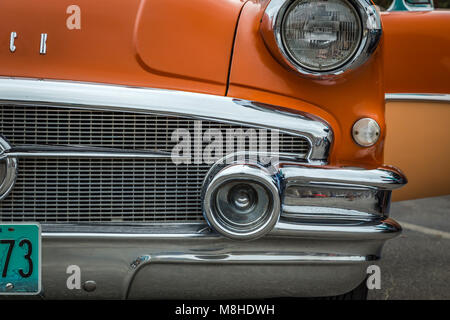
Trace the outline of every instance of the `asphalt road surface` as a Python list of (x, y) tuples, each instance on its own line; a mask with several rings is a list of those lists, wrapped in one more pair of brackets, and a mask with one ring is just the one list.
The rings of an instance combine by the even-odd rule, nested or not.
[(450, 195), (448, 196), (396, 202), (392, 203), (390, 216), (401, 224), (403, 228), (402, 234), (398, 237), (388, 241), (383, 249), (382, 258), (377, 264), (381, 269), (381, 290), (369, 290), (369, 300), (402, 299), (450, 299)]

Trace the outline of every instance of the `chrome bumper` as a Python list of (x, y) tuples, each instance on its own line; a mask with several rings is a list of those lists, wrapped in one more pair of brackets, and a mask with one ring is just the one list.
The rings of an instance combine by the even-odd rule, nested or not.
[[(224, 238), (209, 228), (207, 224), (179, 224), (159, 226), (69, 225), (43, 225), (43, 289), (41, 296), (45, 298), (77, 298), (138, 299), (142, 298), (163, 299), (219, 299), (289, 297), (314, 297), (339, 295), (352, 290), (367, 278), (366, 268), (379, 258), (385, 241), (398, 235), (402, 229), (394, 220), (387, 218), (391, 189), (405, 185), (406, 180), (400, 172), (392, 168), (382, 168), (374, 170), (309, 168), (288, 164), (280, 167), (284, 173), (285, 189), (291, 186), (312, 185), (334, 189), (334, 195), (342, 195), (336, 190), (365, 191), (369, 190), (373, 193), (361, 193), (364, 197), (336, 198), (328, 203), (334, 207), (317, 207), (316, 198), (304, 198), (305, 206), (295, 205), (295, 193), (284, 196), (284, 203), (291, 201), (291, 205), (284, 205), (280, 220), (269, 234), (254, 241), (238, 241)], [(66, 284), (68, 277), (66, 270), (69, 265), (78, 265), (81, 270), (81, 282), (94, 281), (97, 285), (95, 291), (68, 289)], [(356, 207), (367, 210), (358, 211)]]
[[(92, 233), (91, 226), (77, 226), (78, 232), (65, 232), (58, 226), (59, 232), (52, 232), (53, 226), (46, 226), (47, 231), (43, 233), (43, 290), (40, 297), (52, 299), (70, 298), (135, 299), (143, 298), (162, 299), (220, 299), (286, 297), (308, 297), (337, 295), (350, 291), (365, 279), (367, 266), (379, 258), (384, 241), (398, 235), (401, 230), (400, 226), (391, 219), (381, 221), (325, 226), (301, 224), (293, 232), (293, 224), (280, 221), (271, 234), (258, 240), (246, 242), (230, 240), (217, 235), (204, 225), (177, 225), (161, 227), (127, 227), (120, 231), (113, 227), (95, 227), (96, 233)], [(66, 270), (69, 265), (78, 265), (81, 270), (81, 283), (95, 281), (97, 290), (90, 292), (80, 289), (69, 290), (66, 284), (68, 277)], [(74, 230), (70, 225), (64, 228)]]

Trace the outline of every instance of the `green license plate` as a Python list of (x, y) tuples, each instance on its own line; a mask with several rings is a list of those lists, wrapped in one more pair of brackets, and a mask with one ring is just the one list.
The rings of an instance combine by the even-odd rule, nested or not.
[(31, 223), (15, 224), (4, 224), (0, 223), (0, 294), (38, 294), (41, 289), (41, 238), (40, 225)]

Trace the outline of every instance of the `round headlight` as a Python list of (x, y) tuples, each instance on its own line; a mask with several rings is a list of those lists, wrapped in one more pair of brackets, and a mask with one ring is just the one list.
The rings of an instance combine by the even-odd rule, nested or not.
[(375, 7), (370, 1), (364, 0), (271, 0), (266, 8), (261, 21), (260, 30), (266, 45), (276, 59), (285, 66), (298, 72), (306, 77), (320, 77), (340, 75), (347, 71), (355, 69), (367, 61), (377, 47), (382, 33), (380, 16)]
[(293, 60), (300, 65), (305, 68), (316, 71), (325, 71), (334, 69), (339, 67), (346, 63), (355, 53), (361, 41), (362, 31), (360, 19), (356, 10), (351, 4), (344, 0), (297, 0), (290, 5), (285, 14), (282, 24), (281, 32), (282, 40), (286, 50)]
[(374, 145), (377, 141), (380, 135), (380, 128), (377, 122), (370, 118), (363, 118), (355, 122), (352, 129), (352, 135), (356, 143), (361, 146), (368, 147)]

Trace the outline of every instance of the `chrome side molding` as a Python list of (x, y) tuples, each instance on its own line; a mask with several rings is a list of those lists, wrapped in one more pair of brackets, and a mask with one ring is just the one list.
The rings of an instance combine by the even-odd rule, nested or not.
[(445, 94), (417, 93), (399, 93), (391, 94), (393, 93), (389, 94), (385, 94), (385, 100), (388, 101), (425, 101), (446, 102), (450, 102), (450, 94)]
[(101, 110), (150, 114), (160, 114), (177, 116), (228, 123), (275, 130), (288, 134), (305, 138), (309, 141), (311, 148), (306, 160), (311, 163), (323, 164), (327, 162), (328, 154), (333, 137), (332, 129), (324, 122), (315, 119), (307, 114), (275, 106), (249, 101), (214, 95), (160, 89), (129, 87), (116, 85), (85, 83), (66, 81), (43, 80), (14, 78), (0, 78), (0, 103), (7, 104), (73, 108), (78, 109)]

